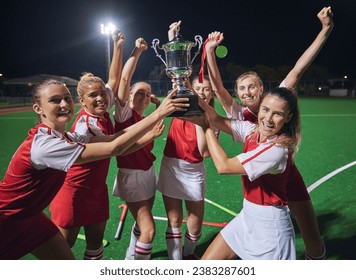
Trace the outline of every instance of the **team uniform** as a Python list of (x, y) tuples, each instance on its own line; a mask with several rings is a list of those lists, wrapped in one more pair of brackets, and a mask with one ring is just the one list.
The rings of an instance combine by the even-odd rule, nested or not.
[[(156, 188), (156, 175), (153, 163), (156, 158), (152, 152), (154, 145), (153, 141), (138, 150), (126, 155), (117, 157), (117, 165), (119, 171), (114, 184), (113, 191), (113, 195), (120, 197), (123, 201), (132, 202), (147, 200), (155, 196)], [(135, 110), (131, 109), (129, 100), (128, 99), (123, 107), (118, 104), (115, 108), (115, 131), (118, 132), (142, 120), (144, 116), (138, 114)]]
[(169, 197), (193, 201), (200, 201), (205, 198), (206, 190), (206, 173), (202, 155), (200, 153), (198, 147), (196, 129), (195, 124), (187, 121), (183, 121), (177, 118), (173, 118), (168, 132), (166, 145), (164, 151), (164, 155), (161, 164), (157, 189), (163, 194)]
[(290, 153), (287, 148), (284, 148), (272, 143), (274, 139), (267, 139), (261, 142), (258, 141), (259, 135), (256, 135), (253, 139), (250, 135), (256, 125), (247, 121), (232, 120), (231, 125), (234, 141), (244, 142), (244, 148), (243, 153), (237, 156), (246, 171), (247, 175), (242, 175), (242, 181), (244, 197), (243, 208), (239, 214), (221, 231), (222, 236), (231, 249), (241, 258), (251, 260), (257, 259), (276, 260), (282, 260), (296, 259), (295, 237), (293, 225), (287, 209), (287, 197), (286, 184), (292, 161)]
[[(287, 186), (287, 196), (289, 201), (301, 201), (310, 200), (310, 196), (307, 190), (306, 185), (298, 169), (293, 160), (291, 167), (288, 177)], [(257, 116), (249, 108), (242, 105), (234, 101), (232, 105), (231, 112), (226, 111), (227, 117), (234, 119), (249, 121), (253, 123), (257, 123)], [(279, 87), (285, 87), (285, 83), (283, 80)]]
[[(109, 216), (109, 205), (108, 190), (106, 182), (110, 161), (110, 158), (106, 159), (83, 163), (75, 163), (68, 171), (66, 178), (62, 187), (50, 205), (50, 209), (52, 221), (57, 225), (63, 228), (86, 226), (92, 224), (96, 224), (108, 220)], [(113, 125), (108, 112), (105, 113), (103, 117), (92, 115), (82, 108), (72, 125), (70, 131), (89, 137), (103, 135), (110, 135), (114, 133)], [(108, 110), (112, 107), (114, 99), (112, 90), (106, 84), (106, 89), (108, 101)]]
[(15, 153), (10, 163), (6, 173), (0, 184), (0, 259), (18, 259), (35, 249), (58, 233), (58, 229), (46, 216), (42, 211), (47, 207), (60, 189), (65, 179), (67, 172), (81, 153), (85, 147), (85, 143), (89, 142), (89, 137), (73, 133), (68, 132), (63, 135), (57, 131), (48, 127), (44, 124), (38, 124), (28, 132), (28, 136)]
[[(189, 201), (199, 202), (204, 200), (206, 192), (206, 172), (202, 156), (200, 153), (198, 145), (198, 139), (196, 131), (196, 125), (190, 122), (181, 120), (177, 118), (173, 118), (171, 122), (164, 151), (164, 155), (161, 164), (157, 189), (165, 196), (177, 199)], [(197, 243), (201, 237), (201, 233), (193, 234), (187, 229), (184, 239), (184, 252), (182, 252), (182, 236), (181, 227), (174, 228), (168, 226), (166, 232), (166, 240), (168, 255), (170, 259), (177, 260), (184, 258), (191, 259), (196, 259), (194, 252)]]

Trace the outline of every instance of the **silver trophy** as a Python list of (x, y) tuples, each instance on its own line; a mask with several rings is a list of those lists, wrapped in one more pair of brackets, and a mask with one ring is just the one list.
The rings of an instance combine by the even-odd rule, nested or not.
[[(177, 93), (176, 98), (189, 98), (189, 102), (190, 106), (187, 111), (176, 111), (169, 116), (190, 116), (199, 115), (203, 112), (199, 108), (198, 99), (191, 89), (187, 88), (185, 85), (185, 81), (192, 73), (192, 64), (194, 60), (199, 53), (202, 45), (202, 38), (199, 34), (195, 36), (195, 42), (188, 41), (184, 40), (180, 34), (178, 29), (175, 36), (172, 40), (160, 47), (160, 43), (159, 39), (155, 39), (152, 41), (152, 45), (157, 57), (159, 57), (166, 67), (166, 73), (168, 77), (174, 80), (177, 85)], [(166, 61), (163, 60), (157, 49), (164, 49)], [(198, 45), (198, 48), (192, 60), (191, 58), (191, 49)]]

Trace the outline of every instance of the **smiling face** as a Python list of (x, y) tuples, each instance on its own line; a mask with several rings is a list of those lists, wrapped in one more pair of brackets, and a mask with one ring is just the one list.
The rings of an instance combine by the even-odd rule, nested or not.
[(203, 99), (208, 104), (213, 97), (213, 94), (210, 82), (206, 79), (204, 79), (202, 83), (199, 83), (198, 79), (194, 79), (192, 85), (194, 92), (196, 92), (202, 100)]
[(40, 116), (41, 122), (52, 128), (57, 130), (63, 133), (65, 129), (67, 123), (72, 119), (74, 110), (74, 103), (71, 95), (67, 88), (63, 85), (59, 84), (51, 84), (46, 86), (39, 90), (39, 102), (36, 102), (33, 106), (34, 111)]
[(142, 114), (145, 109), (149, 106), (151, 99), (151, 87), (149, 84), (142, 82), (138, 82), (140, 83), (137, 83), (132, 87), (130, 96), (131, 108), (135, 110), (137, 112), (141, 114)]
[(290, 120), (292, 116), (289, 109), (288, 104), (285, 100), (280, 99), (279, 97), (271, 95), (266, 95), (261, 103), (258, 115), (258, 120), (260, 135), (260, 141), (263, 141), (265, 139), (278, 134), (279, 131), (283, 128), (284, 124)]
[(247, 76), (239, 81), (238, 80), (237, 87), (237, 94), (243, 105), (248, 107), (251, 111), (256, 113), (258, 110), (260, 102), (260, 97), (263, 91), (263, 88), (256, 77), (252, 76)]
[(83, 93), (79, 99), (81, 104), (83, 105), (90, 114), (98, 116), (103, 116), (106, 111), (108, 107), (107, 91), (106, 90), (105, 85), (101, 82), (93, 82), (86, 87)]

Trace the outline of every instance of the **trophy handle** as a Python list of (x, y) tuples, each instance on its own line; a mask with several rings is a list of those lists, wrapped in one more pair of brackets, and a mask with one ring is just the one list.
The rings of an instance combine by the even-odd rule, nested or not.
[(159, 39), (154, 39), (152, 42), (152, 46), (151, 46), (154, 50), (156, 54), (157, 58), (158, 56), (167, 68), (167, 64), (166, 63), (160, 54), (158, 53), (157, 48), (162, 50), (163, 48), (162, 49), (159, 45), (160, 42)]
[(196, 35), (194, 39), (195, 39), (195, 41), (194, 48), (198, 43), (198, 48), (194, 55), (194, 56), (191, 61), (192, 64), (198, 54), (200, 53), (200, 51), (202, 44), (203, 40), (201, 36), (200, 35)]

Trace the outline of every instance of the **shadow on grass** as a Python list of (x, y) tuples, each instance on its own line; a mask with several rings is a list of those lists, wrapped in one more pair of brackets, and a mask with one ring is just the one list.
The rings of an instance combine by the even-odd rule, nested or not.
[[(338, 213), (336, 212), (330, 212), (328, 213), (323, 213), (317, 216), (320, 232), (327, 251), (326, 254), (326, 259), (335, 260), (356, 260), (356, 252), (354, 248), (356, 248), (356, 228), (355, 223), (351, 224), (346, 224), (347, 219)], [(297, 237), (302, 238), (298, 227), (293, 219), (293, 222), (296, 234)], [(301, 253), (297, 255), (297, 259), (304, 259), (304, 255)]]

